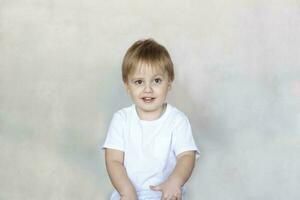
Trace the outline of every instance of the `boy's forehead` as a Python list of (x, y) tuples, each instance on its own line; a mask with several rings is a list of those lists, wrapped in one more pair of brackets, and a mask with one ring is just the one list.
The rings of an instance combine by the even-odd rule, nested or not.
[(138, 65), (135, 70), (131, 73), (131, 76), (142, 76), (147, 75), (154, 76), (159, 75), (164, 76), (166, 72), (165, 70), (160, 68), (161, 67), (155, 66), (154, 66), (147, 64), (140, 64), (142, 65)]

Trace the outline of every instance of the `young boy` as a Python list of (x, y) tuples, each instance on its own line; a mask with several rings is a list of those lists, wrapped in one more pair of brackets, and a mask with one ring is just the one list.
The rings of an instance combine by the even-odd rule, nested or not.
[(125, 87), (134, 104), (128, 107), (122, 109), (115, 113), (110, 124), (104, 145), (106, 166), (110, 179), (115, 189), (110, 200), (144, 200), (148, 199), (157, 200), (164, 199), (171, 200), (182, 200), (184, 192), (184, 185), (190, 176), (194, 167), (196, 156), (198, 159), (199, 153), (194, 141), (190, 124), (188, 118), (180, 111), (166, 102), (167, 93), (171, 88), (174, 77), (173, 65), (168, 52), (163, 46), (151, 39), (136, 41), (128, 50), (123, 60), (122, 69), (122, 76)]

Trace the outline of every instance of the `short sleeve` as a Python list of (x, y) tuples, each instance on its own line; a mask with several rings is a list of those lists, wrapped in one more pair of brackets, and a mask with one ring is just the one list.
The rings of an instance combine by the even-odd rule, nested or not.
[(102, 149), (108, 148), (124, 151), (124, 139), (123, 141), (124, 123), (125, 125), (124, 119), (121, 115), (120, 113), (115, 113), (110, 123), (105, 141), (103, 147), (102, 145)]
[(188, 151), (195, 151), (196, 153), (196, 159), (198, 159), (200, 155), (200, 152), (197, 147), (194, 140), (190, 123), (187, 117), (183, 117), (177, 124), (175, 127), (173, 134), (174, 142), (174, 151), (176, 156), (183, 152)]

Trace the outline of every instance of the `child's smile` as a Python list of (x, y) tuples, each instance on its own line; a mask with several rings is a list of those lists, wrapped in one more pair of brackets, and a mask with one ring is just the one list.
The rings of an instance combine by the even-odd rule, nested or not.
[(141, 98), (143, 99), (145, 103), (152, 103), (155, 99), (156, 98), (148, 97), (143, 97), (145, 98)]

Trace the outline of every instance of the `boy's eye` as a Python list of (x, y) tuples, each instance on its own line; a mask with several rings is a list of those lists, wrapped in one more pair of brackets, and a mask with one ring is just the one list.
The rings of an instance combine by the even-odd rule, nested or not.
[(156, 84), (157, 83), (161, 83), (163, 81), (159, 78), (158, 78), (154, 80)]
[(143, 83), (143, 81), (142, 80), (138, 80), (134, 82), (136, 83), (135, 84), (139, 85)]

